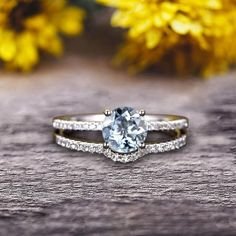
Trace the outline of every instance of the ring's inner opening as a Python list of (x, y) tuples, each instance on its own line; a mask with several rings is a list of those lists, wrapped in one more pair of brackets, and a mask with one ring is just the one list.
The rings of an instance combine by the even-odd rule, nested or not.
[[(74, 140), (78, 140), (88, 142), (103, 143), (104, 141), (103, 137), (102, 136), (102, 132), (100, 131), (76, 131), (60, 130), (56, 130), (56, 133), (63, 136), (64, 137), (69, 138)], [(186, 131), (184, 130), (178, 130), (180, 129), (173, 131), (164, 131), (166, 132), (160, 131), (149, 131), (145, 143), (157, 143), (169, 141), (174, 139), (172, 138), (177, 138), (186, 133)]]

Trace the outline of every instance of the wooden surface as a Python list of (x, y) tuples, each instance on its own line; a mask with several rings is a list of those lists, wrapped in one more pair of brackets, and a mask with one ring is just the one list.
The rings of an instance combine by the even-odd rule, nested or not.
[[(109, 61), (115, 49), (115, 35), (110, 35), (102, 28), (100, 35), (90, 32), (84, 38), (77, 41), (75, 45), (70, 46), (65, 57), (58, 61), (46, 59), (36, 71), (28, 76), (2, 72), (0, 74), (0, 235), (101, 235), (105, 236), (122, 235), (236, 235), (236, 180), (235, 176), (236, 136), (236, 72), (207, 81), (194, 78), (186, 79), (179, 79), (148, 73), (130, 77), (125, 71), (111, 69)], [(114, 108), (120, 105), (127, 105), (144, 108), (149, 112), (166, 113), (186, 115), (191, 120), (189, 145), (181, 151), (147, 156), (134, 163), (126, 164), (118, 164), (102, 156), (66, 150), (54, 144), (52, 140), (51, 118), (56, 115), (79, 112), (101, 112), (105, 107)]]

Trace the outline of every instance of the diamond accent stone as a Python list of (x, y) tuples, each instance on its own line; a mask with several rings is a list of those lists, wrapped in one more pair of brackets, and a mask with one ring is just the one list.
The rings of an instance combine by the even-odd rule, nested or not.
[(182, 136), (178, 138), (167, 142), (151, 144), (147, 144), (145, 149), (138, 149), (138, 151), (133, 153), (124, 154), (116, 153), (109, 149), (105, 148), (104, 148), (102, 143), (90, 143), (76, 140), (72, 140), (56, 134), (55, 137), (56, 143), (62, 147), (66, 147), (70, 149), (79, 151), (103, 154), (107, 157), (113, 160), (113, 161), (125, 163), (132, 162), (148, 154), (155, 153), (161, 153), (176, 150), (186, 145), (187, 136), (186, 135), (182, 135)]
[(108, 145), (111, 150), (118, 153), (123, 153), (125, 154), (134, 152), (138, 150), (141, 145), (145, 142), (147, 135), (147, 127), (143, 117), (139, 113), (139, 112), (134, 109), (130, 107), (120, 107), (113, 110), (110, 115), (105, 117), (103, 124), (102, 132), (104, 140)]
[[(101, 121), (92, 121), (72, 120), (66, 120), (58, 119), (58, 118), (53, 120), (53, 126), (55, 129), (70, 130), (84, 130), (97, 131), (101, 131), (103, 128), (103, 122)], [(176, 120), (163, 121), (155, 120), (157, 121), (149, 120), (145, 120), (145, 123), (147, 127), (148, 131), (162, 131), (179, 129), (188, 128), (188, 121), (185, 119), (180, 119)], [(105, 116), (101, 117), (104, 118), (104, 117)]]

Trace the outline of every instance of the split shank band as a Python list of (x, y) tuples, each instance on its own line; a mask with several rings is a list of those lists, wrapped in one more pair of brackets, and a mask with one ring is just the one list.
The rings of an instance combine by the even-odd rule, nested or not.
[[(67, 148), (79, 151), (103, 154), (114, 161), (122, 162), (124, 163), (134, 161), (141, 157), (150, 153), (160, 153), (181, 148), (182, 146), (186, 145), (188, 121), (187, 117), (171, 115), (165, 115), (145, 114), (144, 110), (137, 111), (131, 108), (122, 108), (122, 110), (116, 109), (112, 111), (107, 110), (104, 114), (91, 114), (64, 116), (54, 117), (53, 122), (55, 142), (59, 145)], [(100, 142), (87, 141), (83, 139), (77, 139), (64, 134), (70, 131), (76, 132), (87, 131), (101, 131), (104, 140)], [(172, 133), (170, 140), (160, 141), (155, 141), (155, 139), (149, 142), (147, 136), (152, 132), (161, 133)]]

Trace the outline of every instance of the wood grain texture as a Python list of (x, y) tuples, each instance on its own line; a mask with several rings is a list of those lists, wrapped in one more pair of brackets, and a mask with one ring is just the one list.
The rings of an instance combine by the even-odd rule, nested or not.
[[(0, 235), (102, 235), (106, 236), (117, 235), (236, 235), (236, 169), (235, 165), (236, 147), (236, 72), (207, 81), (194, 78), (186, 79), (179, 79), (148, 73), (130, 77), (125, 71), (114, 70), (110, 66), (109, 61), (115, 49), (116, 34), (110, 35), (102, 28), (99, 36), (91, 30), (84, 38), (76, 41), (76, 45), (70, 46), (65, 57), (57, 62), (47, 59), (34, 73), (27, 76), (1, 72), (0, 79)], [(190, 118), (190, 136), (188, 146), (177, 152), (147, 156), (134, 163), (126, 164), (115, 163), (102, 156), (66, 150), (54, 144), (52, 140), (51, 118), (56, 115), (79, 112), (100, 112), (106, 107), (113, 108), (120, 105), (130, 105), (138, 108), (143, 107), (149, 112), (167, 113), (184, 115)]]

